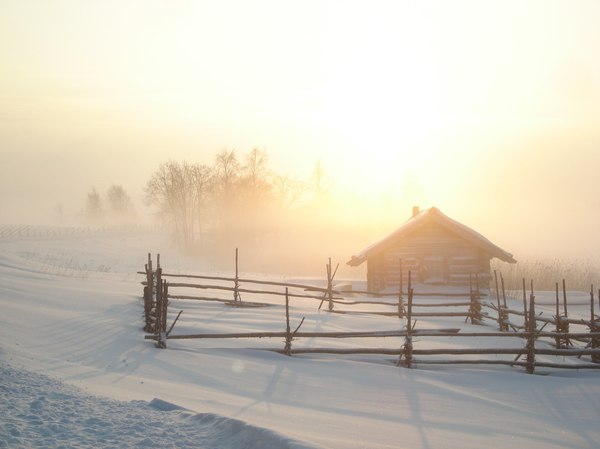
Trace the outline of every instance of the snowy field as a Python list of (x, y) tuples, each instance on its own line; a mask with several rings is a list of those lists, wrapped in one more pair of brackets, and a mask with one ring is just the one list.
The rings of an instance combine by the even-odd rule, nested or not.
[[(148, 252), (159, 253), (168, 271), (230, 275), (170, 251), (150, 235), (108, 232), (71, 235), (3, 236), (0, 240), (0, 447), (93, 448), (324, 448), (597, 448), (600, 443), (600, 370), (539, 369), (531, 376), (521, 367), (455, 365), (409, 369), (397, 367), (392, 356), (285, 356), (259, 348), (282, 348), (283, 342), (276, 340), (168, 340), (168, 350), (158, 350), (151, 341), (144, 340), (140, 277)], [(274, 305), (258, 309), (238, 309), (215, 303), (173, 301), (171, 312), (185, 310), (173, 333), (284, 330), (282, 299), (267, 298)], [(304, 317), (303, 331), (393, 330), (401, 327), (397, 319), (367, 315), (339, 315), (317, 310), (314, 300), (293, 300), (291, 308), (292, 329)], [(487, 319), (487, 326), (468, 326), (460, 319), (418, 319), (417, 328), (430, 329), (462, 327), (465, 331), (495, 330), (495, 323)], [(399, 346), (403, 341), (394, 337), (383, 342), (302, 340), (293, 346)], [(570, 315), (586, 317), (590, 310), (585, 294), (571, 293)], [(541, 311), (552, 316), (551, 295), (540, 295)], [(453, 338), (435, 343), (442, 347), (463, 347), (468, 341)], [(486, 342), (483, 346), (508, 346), (507, 341)], [(257, 273), (241, 273), (256, 278)]]

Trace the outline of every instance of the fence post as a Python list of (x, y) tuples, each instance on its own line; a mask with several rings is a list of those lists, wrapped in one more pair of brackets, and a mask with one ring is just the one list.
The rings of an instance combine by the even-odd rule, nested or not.
[(498, 281), (497, 271), (494, 270), (496, 293), (497, 305), (498, 321), (499, 331), (508, 331), (507, 315), (504, 308), (501, 304), (500, 299), (500, 295)]
[[(559, 293), (559, 285), (557, 281), (555, 284), (555, 303), (556, 308), (555, 321), (555, 330), (557, 334), (561, 332), (561, 327), (562, 329), (561, 322), (560, 310)], [(562, 349), (562, 339), (559, 334), (555, 338), (555, 345), (557, 349)]]
[(167, 300), (164, 294), (164, 291), (162, 277), (162, 270), (159, 266), (156, 270), (156, 315), (154, 332), (157, 337), (157, 348), (166, 348), (166, 328)]
[(413, 356), (412, 331), (412, 312), (413, 294), (413, 290), (411, 284), (411, 272), (409, 269), (408, 276), (408, 293), (407, 316), (407, 322), (406, 329), (407, 331), (403, 347), (403, 351), (399, 358), (404, 357), (404, 366), (408, 368), (412, 368)]
[(481, 325), (482, 321), (481, 308), (481, 304), (479, 300), (479, 295), (475, 291), (471, 290), (470, 293), (470, 301), (469, 312), (471, 320), (471, 324)]
[(162, 293), (161, 295), (163, 308), (162, 319), (162, 323), (161, 327), (162, 333), (165, 333), (165, 339), (166, 339), (168, 308), (168, 282), (162, 281), (161, 279), (162, 289)]
[(526, 287), (526, 283), (525, 278), (522, 278), (523, 292), (523, 298), (524, 318), (524, 326), (526, 330), (528, 327), (528, 321), (527, 304)]
[(402, 300), (403, 298), (403, 277), (402, 262), (402, 258), (399, 258), (399, 272), (400, 276), (399, 281), (399, 299)]
[(159, 327), (158, 332), (157, 347), (161, 349), (166, 349), (167, 332), (166, 325), (167, 321), (168, 309), (168, 289), (165, 282), (165, 286), (161, 281), (160, 291), (161, 289), (160, 302), (160, 320), (158, 326)]
[(290, 356), (291, 354), (292, 338), (290, 326), (289, 309), (289, 300), (288, 289), (286, 286), (285, 301), (286, 325), (286, 331), (284, 353), (285, 355)]
[[(594, 287), (592, 283), (590, 293), (590, 307), (591, 311), (590, 330), (592, 332), (600, 332), (600, 326), (597, 326), (596, 323), (594, 305)], [(593, 349), (598, 349), (600, 346), (600, 338), (594, 336), (590, 340), (590, 347)], [(591, 358), (593, 363), (600, 363), (600, 355), (594, 353)], [(599, 295), (600, 295), (600, 290), (598, 291)]]
[(154, 326), (152, 322), (152, 315), (151, 317), (152, 307), (155, 305), (154, 300), (154, 276), (152, 262), (151, 253), (148, 253), (148, 260), (146, 266), (146, 287), (145, 294), (148, 294), (145, 298), (145, 309), (147, 306), (147, 316), (146, 327), (149, 332), (153, 331)]
[(239, 281), (238, 260), (238, 248), (236, 248), (235, 251), (235, 270), (234, 291), (234, 302), (238, 302), (239, 300), (241, 303), (241, 297), (239, 291)]
[(532, 292), (530, 296), (529, 319), (529, 324), (527, 342), (527, 354), (526, 367), (527, 373), (534, 374), (535, 370), (535, 348), (536, 330), (535, 307), (535, 297)]
[(333, 278), (332, 269), (331, 258), (329, 258), (328, 262), (327, 271), (328, 281), (327, 288), (327, 292), (329, 303), (329, 311), (332, 311), (334, 307), (333, 304), (333, 290), (332, 292), (333, 287), (332, 282), (333, 284)]
[(146, 278), (146, 284), (143, 289), (144, 309), (144, 318), (145, 322), (144, 329), (145, 332), (151, 332), (152, 330), (151, 312), (152, 306), (152, 285), (148, 283), (149, 275), (148, 273), (149, 269), (148, 264), (145, 264)]
[(161, 278), (161, 274), (159, 273), (160, 269), (156, 269), (156, 285), (155, 289), (156, 293), (155, 315), (155, 333), (160, 332), (160, 326), (162, 322), (162, 293)]
[(563, 296), (563, 300), (564, 316), (568, 318), (567, 301), (566, 288), (565, 279), (562, 280)]
[[(565, 320), (561, 320), (560, 325), (562, 332), (568, 334), (570, 326), (568, 320), (567, 297), (565, 279), (562, 280), (563, 292), (563, 300), (564, 316)], [(569, 337), (565, 337), (564, 342), (566, 348), (571, 344)]]
[(503, 301), (503, 306), (506, 310), (507, 309), (506, 296), (505, 292), (505, 288), (504, 279), (502, 273), (500, 273), (501, 285)]
[(408, 302), (407, 325), (407, 335), (405, 341), (404, 347), (405, 361), (405, 365), (407, 368), (411, 368), (413, 363), (413, 354), (412, 331), (412, 312), (413, 294), (413, 290), (411, 286), (408, 293)]
[(403, 286), (402, 275), (403, 277), (402, 270), (402, 260), (400, 257), (399, 262), (399, 270), (400, 278), (399, 285), (398, 306), (398, 316), (401, 320), (402, 319), (404, 315), (403, 296)]

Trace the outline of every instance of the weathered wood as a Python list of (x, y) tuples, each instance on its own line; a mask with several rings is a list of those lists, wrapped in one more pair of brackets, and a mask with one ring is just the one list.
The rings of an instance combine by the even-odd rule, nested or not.
[[(235, 291), (235, 287), (228, 287), (212, 285), (206, 285), (183, 283), (169, 283), (171, 288), (175, 287), (186, 288), (207, 289), (211, 289), (225, 291)], [(282, 292), (280, 292), (265, 290), (258, 290), (250, 289), (238, 288), (238, 292), (245, 293), (260, 294), (264, 294), (280, 296), (286, 295)], [(290, 297), (304, 298), (321, 300), (323, 298), (320, 296), (313, 295), (295, 294), (290, 294)], [(334, 296), (333, 298), (340, 300), (344, 298)]]
[[(291, 355), (298, 354), (337, 354), (341, 355), (362, 354), (402, 355), (404, 351), (400, 349), (372, 348), (343, 348), (345, 349), (337, 348), (298, 348), (291, 350)], [(281, 350), (274, 349), (273, 352), (281, 352)]]
[(438, 360), (427, 360), (419, 359), (417, 362), (418, 365), (497, 365), (520, 366), (526, 367), (526, 362), (520, 361), (499, 360), (493, 359), (495, 360), (474, 359), (470, 360), (460, 359)]
[(533, 294), (533, 282), (532, 284), (532, 292), (530, 297), (529, 314), (529, 326), (527, 342), (526, 348), (527, 352), (526, 367), (528, 373), (533, 374), (535, 370), (535, 346), (536, 332), (535, 309), (535, 297)]
[(151, 311), (154, 305), (154, 279), (153, 277), (151, 253), (148, 253), (148, 260), (146, 266), (145, 264), (146, 283), (147, 290), (145, 290), (145, 305), (147, 308), (147, 318), (145, 329), (148, 331), (154, 330), (155, 322), (152, 322), (151, 315)]
[(399, 261), (399, 272), (400, 276), (399, 283), (399, 291), (398, 293), (399, 297), (399, 301), (401, 302), (403, 298), (403, 285), (404, 281), (403, 268), (402, 258), (400, 257), (398, 261)]
[(169, 294), (168, 298), (172, 299), (195, 300), (201, 301), (229, 303), (233, 301), (230, 299), (217, 298), (205, 297), (198, 296), (184, 295), (177, 295)]
[(290, 326), (289, 309), (289, 301), (288, 290), (286, 287), (285, 304), (286, 326), (285, 337), (285, 341), (284, 354), (289, 356), (292, 348), (292, 339)]
[(553, 368), (562, 369), (600, 369), (600, 365), (588, 364), (581, 363), (575, 364), (563, 364), (543, 362), (536, 362), (537, 367)]
[[(396, 330), (391, 331), (368, 331), (346, 332), (294, 332), (293, 336), (299, 338), (333, 338), (337, 339), (350, 338), (359, 338), (363, 337), (370, 338), (403, 337), (407, 335), (407, 331)], [(286, 332), (245, 332), (243, 333), (212, 333), (192, 334), (170, 335), (168, 339), (226, 339), (249, 338), (286, 338)], [(413, 330), (413, 335), (425, 337), (426, 336), (435, 336), (444, 337), (461, 336), (458, 329), (441, 329), (439, 330)], [(156, 335), (147, 335), (145, 339), (156, 339)], [(503, 337), (507, 334), (501, 334)]]
[[(379, 354), (398, 355), (405, 366), (410, 367), (420, 363), (461, 364), (501, 364), (526, 367), (529, 373), (542, 366), (578, 369), (589, 368), (600, 369), (599, 365), (589, 364), (566, 365), (536, 362), (536, 355), (564, 357), (568, 356), (575, 357), (587, 356), (600, 360), (600, 348), (594, 343), (594, 339), (600, 339), (600, 329), (596, 329), (596, 319), (594, 305), (594, 286), (590, 290), (590, 321), (558, 317), (554, 320), (536, 316), (532, 280), (529, 311), (525, 302), (525, 312), (515, 312), (526, 317), (529, 325), (526, 332), (482, 332), (460, 333), (458, 329), (422, 330), (413, 330), (412, 318), (420, 316), (472, 316), (471, 310), (467, 313), (442, 312), (422, 313), (415, 312), (415, 307), (471, 307), (471, 302), (424, 303), (420, 304), (414, 302), (414, 290), (412, 286), (412, 271), (408, 270), (408, 301), (406, 330), (341, 332), (299, 332), (300, 325), (293, 333), (290, 326), (289, 300), (292, 296), (286, 287), (286, 332), (272, 332), (172, 335), (172, 331), (182, 312), (178, 314), (167, 332), (168, 299), (202, 299), (198, 297), (169, 294), (169, 285), (163, 279), (163, 275), (158, 260), (156, 272), (150, 270), (152, 261), (149, 254), (149, 266), (145, 266), (146, 283), (144, 302), (152, 290), (156, 277), (157, 317), (153, 335), (146, 335), (146, 339), (157, 341), (157, 345), (165, 347), (167, 339), (254, 338), (285, 338), (285, 348), (275, 351), (289, 355), (307, 353), (358, 354)], [(526, 338), (526, 348), (456, 348), (414, 349), (412, 336), (452, 338), (474, 338), (491, 337)], [(405, 337), (405, 342), (401, 348), (292, 348), (291, 342), (295, 338), (364, 338)], [(345, 301), (341, 298), (334, 298), (333, 280), (339, 266), (332, 272), (331, 258), (327, 266), (327, 288), (321, 290), (330, 304), (377, 304), (394, 306), (398, 310), (390, 312), (357, 312), (403, 316), (402, 289), (386, 295), (398, 297), (398, 303), (379, 301)], [(535, 348), (535, 339), (542, 337), (556, 337), (556, 335), (591, 342), (588, 348), (555, 349)], [(501, 360), (487, 361), (480, 358), (472, 360), (416, 360), (414, 356), (465, 355), (477, 356), (486, 354), (503, 355), (527, 355), (527, 361)], [(566, 333), (559, 327), (560, 332), (544, 332), (536, 330), (536, 322), (559, 322), (564, 319), (568, 322), (589, 325), (590, 333)], [(174, 283), (175, 286), (235, 291), (239, 284), (231, 288), (211, 285), (203, 286), (196, 284)], [(248, 290), (253, 293), (283, 295), (278, 292), (244, 289), (238, 291)], [(498, 289), (496, 290), (498, 310), (512, 311), (500, 304)], [(310, 295), (294, 295), (322, 300), (322, 296)], [(237, 262), (238, 255), (236, 250), (236, 277), (232, 279), (239, 281)], [(216, 301), (231, 303), (235, 301), (211, 298)], [(566, 305), (565, 285), (563, 279), (563, 297)], [(398, 267), (402, 270), (403, 261), (398, 259)], [(473, 297), (472, 278), (469, 299)], [(505, 302), (505, 293), (503, 284), (503, 303)], [(399, 279), (404, 276), (400, 270)], [(345, 313), (337, 310), (333, 313)], [(152, 280), (148, 279), (151, 272)]]
[[(596, 331), (600, 331), (600, 326), (596, 326), (596, 319), (594, 301), (594, 287), (592, 283), (590, 290), (590, 312), (591, 316), (589, 325), (590, 333), (592, 333)], [(589, 345), (592, 349), (596, 349), (600, 348), (600, 338), (592, 336), (589, 341)], [(595, 363), (600, 363), (600, 355), (594, 354), (592, 357), (592, 361)], [(599, 294), (600, 296), (600, 289)]]
[(592, 283), (590, 291), (590, 322), (593, 327), (595, 323), (595, 319), (594, 300), (594, 287)]
[[(470, 306), (470, 302), (441, 303), (421, 303), (413, 301), (413, 308), (433, 308), (440, 307), (438, 308), (453, 307), (466, 307)], [(369, 300), (361, 301), (349, 301), (343, 300), (341, 301), (333, 301), (337, 304), (354, 305), (362, 304), (375, 305), (382, 305), (395, 307), (398, 304), (396, 303), (381, 301), (373, 301)]]
[[(489, 257), (482, 256), (481, 252), (478, 246), (458, 235), (435, 223), (427, 223), (402, 240), (401, 246), (396, 245), (392, 242), (382, 253), (367, 260), (367, 276), (370, 289), (379, 289), (399, 285), (400, 279), (397, 275), (400, 258), (405, 270), (412, 270), (413, 280), (420, 282), (438, 278), (453, 285), (468, 285), (468, 277), (471, 272), (489, 273)], [(406, 276), (402, 275), (402, 282), (406, 281)]]
[[(470, 317), (470, 312), (413, 312), (412, 315), (414, 317)], [(333, 310), (332, 313), (353, 315), (356, 314), (374, 315), (381, 316), (396, 316), (398, 315), (397, 311), (384, 312), (376, 311), (362, 311), (340, 310)]]
[(412, 364), (413, 354), (412, 331), (412, 321), (413, 313), (412, 309), (413, 301), (412, 274), (409, 270), (408, 285), (408, 297), (407, 314), (406, 335), (404, 344), (402, 348), (403, 350), (400, 359), (404, 358), (404, 364), (407, 368), (411, 368)]
[(161, 314), (163, 322), (162, 321), (161, 330), (166, 333), (167, 328), (168, 303), (168, 283), (161, 280), (162, 292), (161, 296), (162, 298), (163, 313)]
[[(327, 268), (327, 295), (329, 303), (328, 307), (329, 311), (333, 311), (333, 295), (332, 290), (333, 286), (332, 284), (333, 278), (332, 271), (331, 258), (329, 258)], [(337, 267), (336, 270), (337, 272)]]
[(544, 337), (555, 338), (556, 336), (560, 336), (567, 337), (571, 339), (575, 339), (594, 338), (600, 337), (600, 331), (594, 332), (585, 332), (587, 333), (579, 332), (570, 332), (567, 334), (560, 332), (537, 332), (538, 337)]
[[(496, 297), (498, 309), (499, 311), (501, 307), (500, 300), (499, 290), (498, 281), (497, 272), (495, 269), (494, 271), (495, 287), (496, 293)], [(499, 324), (500, 326), (500, 322), (499, 320)]]
[[(559, 286), (557, 281), (555, 284), (555, 306), (556, 310), (555, 319), (555, 328), (557, 333), (561, 333), (560, 319), (559, 296)], [(555, 338), (555, 344), (556, 348), (562, 348), (562, 336), (558, 335)]]
[(576, 349), (572, 348), (564, 349), (548, 349), (536, 348), (535, 353), (542, 355), (567, 356), (572, 356), (595, 355), (600, 355), (600, 349), (594, 348), (588, 348)]
[(399, 262), (399, 268), (400, 280), (399, 284), (398, 301), (397, 307), (398, 315), (398, 319), (402, 319), (405, 313), (404, 309), (403, 300), (403, 296), (402, 289), (403, 291), (402, 266), (402, 260), (400, 257)]
[[(238, 278), (239, 283), (244, 283), (268, 285), (303, 289), (311, 291), (319, 291), (324, 292), (328, 290), (326, 288), (305, 284), (283, 282), (267, 281), (243, 278)], [(202, 275), (179, 274), (167, 273), (163, 273), (162, 277), (168, 277), (209, 280), (224, 281), (235, 282), (235, 277), (208, 276)], [(334, 289), (333, 291), (337, 294), (341, 292)], [(145, 272), (136, 272), (139, 274), (145, 274)], [(364, 292), (367, 293), (372, 293), (379, 294), (375, 292)]]
[(506, 295), (505, 290), (505, 286), (504, 279), (502, 273), (500, 273), (501, 285), (502, 294), (503, 302), (503, 307), (506, 308), (507, 308)]
[(479, 299), (479, 295), (474, 291), (470, 291), (470, 295), (469, 312), (469, 316), (471, 320), (471, 324), (480, 325), (482, 321), (483, 316), (481, 310), (481, 304)]
[(526, 290), (526, 283), (525, 278), (522, 278), (523, 294), (523, 309), (524, 325), (526, 329), (528, 325), (527, 299)]
[(521, 354), (526, 351), (522, 348), (463, 348), (459, 349), (445, 348), (440, 349), (413, 349), (413, 354), (416, 355), (488, 355), (497, 354), (514, 355)]
[(236, 248), (235, 251), (235, 276), (234, 283), (233, 298), (234, 302), (241, 301), (241, 298), (239, 290), (239, 285), (238, 264), (238, 248)]
[(178, 315), (176, 317), (172, 323), (169, 329), (166, 334), (167, 338), (168, 338), (172, 331), (174, 327), (181, 315), (183, 311), (179, 311)]
[(469, 307), (471, 304), (471, 302), (466, 302), (444, 303), (419, 303), (414, 301), (414, 298), (413, 300), (413, 308), (422, 308), (420, 307), (429, 308), (438, 307), (442, 308), (449, 307)]

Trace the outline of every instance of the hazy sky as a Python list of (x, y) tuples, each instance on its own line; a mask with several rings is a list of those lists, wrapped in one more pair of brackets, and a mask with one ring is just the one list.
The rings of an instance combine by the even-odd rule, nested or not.
[[(372, 198), (401, 196), (405, 202), (434, 207), (475, 228), (511, 252), (600, 255), (600, 2), (596, 1), (254, 1), (160, 1), (0, 0), (0, 222), (19, 222), (50, 217), (57, 204), (63, 204), (67, 212), (75, 214), (93, 185), (101, 192), (113, 183), (122, 184), (136, 198), (158, 164), (170, 159), (212, 163), (215, 153), (224, 148), (246, 152), (255, 146), (267, 150), (274, 170), (308, 179), (317, 159), (326, 167), (342, 202), (344, 191)], [(411, 211), (398, 210), (399, 225)]]

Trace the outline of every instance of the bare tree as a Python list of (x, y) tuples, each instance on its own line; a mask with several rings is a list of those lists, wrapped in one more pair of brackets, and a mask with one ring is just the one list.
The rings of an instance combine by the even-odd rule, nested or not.
[(193, 215), (194, 191), (192, 183), (192, 168), (187, 162), (179, 163), (171, 161), (159, 166), (158, 170), (153, 173), (145, 188), (147, 202), (158, 207), (162, 216), (170, 221), (174, 228), (177, 237), (184, 246), (193, 242)]
[(94, 187), (93, 187), (91, 192), (88, 192), (87, 196), (86, 209), (86, 217), (90, 222), (98, 224), (102, 219), (104, 214), (100, 195)]
[(274, 176), (268, 168), (268, 156), (265, 150), (255, 148), (245, 155), (241, 164), (234, 150), (222, 150), (217, 154), (213, 165), (179, 163), (171, 161), (160, 165), (157, 171), (153, 173), (145, 188), (147, 202), (157, 208), (161, 217), (171, 224), (182, 245), (189, 245), (199, 241), (204, 243), (204, 234), (211, 228), (211, 238), (224, 242), (260, 244), (270, 234), (277, 232), (277, 227), (306, 190), (306, 185), (286, 176)]
[(197, 235), (201, 242), (203, 238), (204, 224), (208, 215), (213, 187), (214, 178), (212, 169), (205, 165), (193, 165), (191, 168), (191, 183), (193, 187), (193, 207), (192, 214), (196, 227)]
[(277, 204), (277, 208), (279, 211), (286, 212), (290, 210), (300, 199), (307, 189), (306, 183), (296, 179), (291, 178), (287, 175), (279, 175), (274, 177), (273, 183), (274, 195)]
[(242, 168), (244, 183), (244, 187), (248, 189), (253, 196), (260, 195), (270, 190), (271, 186), (269, 182), (269, 171), (267, 167), (268, 161), (268, 156), (265, 150), (254, 148), (245, 156), (245, 162)]
[(134, 211), (133, 202), (123, 187), (119, 185), (114, 184), (109, 187), (106, 194), (109, 210), (113, 218), (120, 222), (127, 220), (133, 215)]
[(240, 163), (239, 162), (235, 150), (228, 151), (224, 149), (217, 154), (215, 161), (215, 177), (216, 185), (224, 194), (230, 194), (233, 189), (236, 182), (239, 178)]

